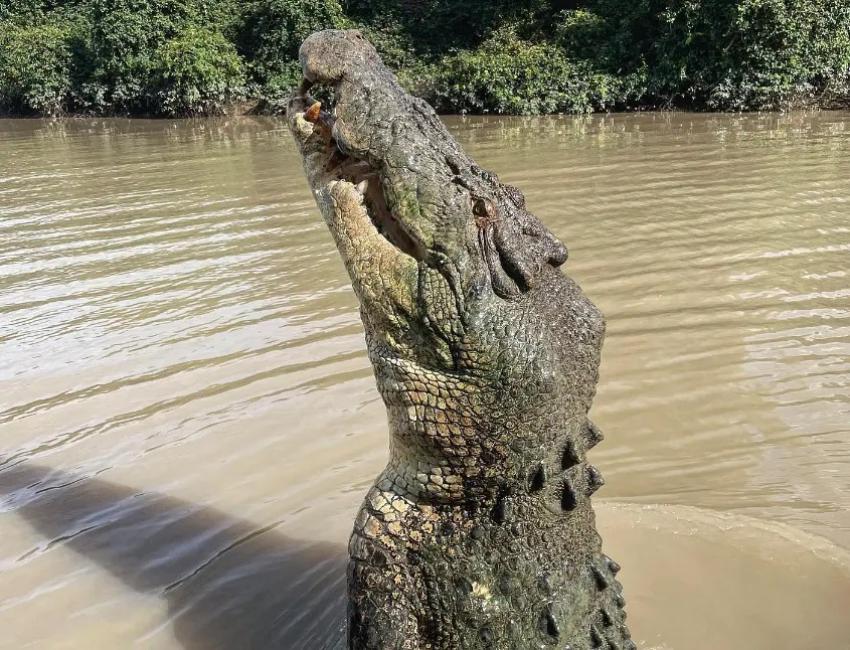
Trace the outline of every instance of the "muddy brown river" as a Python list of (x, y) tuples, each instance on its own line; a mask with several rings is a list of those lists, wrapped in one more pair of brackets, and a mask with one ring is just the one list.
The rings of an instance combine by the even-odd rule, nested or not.
[[(316, 650), (338, 644), (344, 604), (345, 546), (355, 511), (386, 456), (385, 417), (367, 358), (355, 301), (338, 255), (313, 203), (287, 131), (278, 119), (171, 120), (0, 120), (0, 648), (8, 649)], [(606, 550), (622, 564), (630, 626), (639, 647), (669, 650), (847, 650), (850, 638), (850, 112), (720, 116), (671, 113), (570, 118), (446, 118), (453, 132), (478, 161), (525, 191), (530, 206), (571, 248), (566, 268), (609, 318), (601, 379), (592, 415), (607, 437), (591, 454), (608, 482), (594, 500)]]

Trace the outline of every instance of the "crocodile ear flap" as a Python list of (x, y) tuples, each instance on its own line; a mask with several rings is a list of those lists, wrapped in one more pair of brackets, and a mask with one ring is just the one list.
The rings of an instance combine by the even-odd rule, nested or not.
[(543, 274), (544, 268), (548, 265), (558, 268), (567, 260), (567, 248), (542, 223), (523, 209), (516, 218), (503, 219), (494, 225), (493, 242), (498, 252), (502, 268), (514, 280), (521, 291), (525, 292), (535, 287)]

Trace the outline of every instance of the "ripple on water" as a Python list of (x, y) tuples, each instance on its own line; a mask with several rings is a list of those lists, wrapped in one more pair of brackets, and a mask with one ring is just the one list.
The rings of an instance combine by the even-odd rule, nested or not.
[[(344, 546), (360, 497), (385, 460), (386, 430), (348, 280), (303, 179), (300, 163), (279, 119), (169, 120), (0, 121), (0, 467), (0, 628), (0, 647), (144, 646), (162, 648), (266, 647), (270, 638), (309, 649), (335, 637), (342, 605)], [(608, 336), (594, 418), (608, 434), (594, 461), (606, 474), (605, 496), (631, 504), (599, 508), (607, 545), (623, 562), (632, 626), (650, 647), (699, 649), (722, 630), (736, 637), (721, 647), (805, 647), (786, 643), (807, 626), (801, 616), (823, 616), (813, 633), (826, 648), (850, 637), (830, 615), (847, 610), (850, 588), (844, 551), (850, 544), (850, 315), (847, 279), (850, 130), (847, 113), (726, 116), (669, 113), (568, 118), (448, 118), (449, 127), (479, 161), (525, 191), (530, 206), (571, 248), (568, 270), (608, 316)], [(684, 506), (736, 513), (717, 516)]]

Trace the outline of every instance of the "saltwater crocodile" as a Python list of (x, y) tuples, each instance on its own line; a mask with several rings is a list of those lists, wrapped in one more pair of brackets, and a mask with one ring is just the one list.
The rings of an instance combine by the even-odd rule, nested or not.
[[(307, 178), (359, 298), (370, 360), (389, 416), (390, 461), (366, 497), (350, 539), (348, 636), (351, 649), (558, 648), (634, 648), (626, 628), (622, 589), (615, 577), (619, 565), (602, 553), (589, 496), (603, 484), (599, 471), (586, 461), (586, 452), (603, 437), (587, 416), (596, 385), (605, 321), (598, 310), (559, 268), (567, 259), (566, 247), (527, 209), (522, 193), (478, 166), (460, 147), (427, 103), (406, 93), (360, 32), (331, 30), (313, 34), (302, 45), (299, 57), (305, 79), (289, 106), (288, 121), (303, 158)], [(311, 97), (318, 85), (332, 100), (325, 108)]]

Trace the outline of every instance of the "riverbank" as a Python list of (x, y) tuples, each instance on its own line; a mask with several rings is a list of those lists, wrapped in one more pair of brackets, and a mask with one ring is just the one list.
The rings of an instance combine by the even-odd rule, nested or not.
[[(791, 102), (780, 108), (765, 110), (748, 110), (732, 111), (712, 110), (708, 108), (683, 108), (675, 106), (630, 106), (601, 111), (588, 111), (568, 113), (506, 113), (437, 111), (443, 118), (464, 117), (544, 118), (549, 117), (612, 116), (635, 114), (679, 114), (740, 116), (766, 114), (787, 115), (799, 112), (843, 112), (850, 111), (850, 98), (839, 98), (830, 102), (808, 102), (803, 99), (797, 103)], [(218, 112), (211, 114), (188, 114), (172, 115), (152, 113), (104, 114), (78, 112), (47, 115), (34, 113), (16, 113), (0, 112), (0, 119), (25, 120), (49, 119), (54, 120), (80, 120), (93, 119), (106, 120), (117, 119), (140, 120), (184, 120), (218, 118), (262, 117), (273, 118), (285, 116), (285, 106), (283, 102), (269, 104), (267, 100), (254, 98), (244, 100), (221, 106)]]
[(77, 0), (63, 4), (40, 0), (14, 0), (0, 7), (0, 112), (7, 115), (188, 116), (225, 114), (249, 101), (255, 111), (277, 113), (301, 74), (296, 60), (299, 43), (311, 32), (327, 28), (360, 28), (408, 88), (444, 113), (536, 114), (601, 112), (669, 108), (717, 111), (785, 110), (802, 107), (831, 108), (850, 105), (850, 5), (840, 0), (720, 0), (707, 7), (691, 2), (635, 3), (624, 0), (526, 0), (510, 3), (475, 0), (396, 0), (366, 1), (218, 0)]

